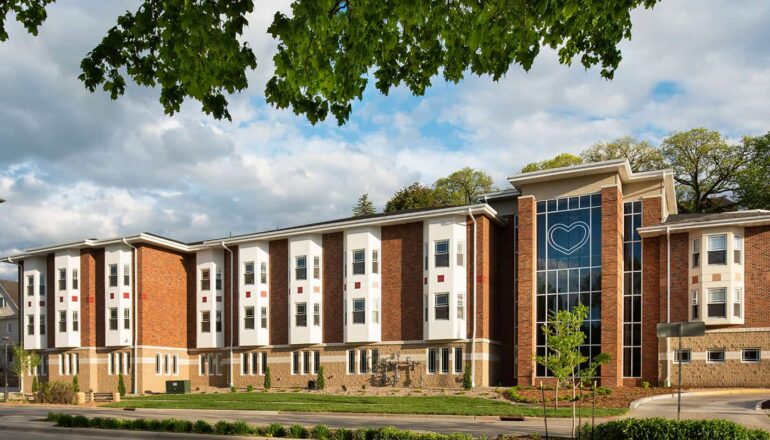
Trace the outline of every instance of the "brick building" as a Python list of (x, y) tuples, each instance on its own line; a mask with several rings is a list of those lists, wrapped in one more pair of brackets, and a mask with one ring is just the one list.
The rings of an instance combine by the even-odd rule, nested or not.
[[(82, 390), (113, 391), (121, 374), (133, 392), (163, 391), (166, 380), (190, 379), (193, 388), (262, 386), (269, 366), (273, 388), (306, 387), (323, 366), (328, 387), (366, 386), (460, 387), (467, 370), (477, 387), (511, 383), (530, 385), (547, 378), (549, 373), (535, 363), (535, 356), (547, 354), (547, 342), (540, 330), (552, 312), (582, 303), (589, 307), (584, 352), (592, 356), (605, 351), (613, 359), (600, 370), (601, 384), (612, 387), (675, 381), (673, 362), (685, 361), (684, 383), (699, 385), (770, 385), (770, 211), (755, 211), (708, 215), (678, 215), (671, 171), (632, 173), (626, 161), (612, 161), (516, 175), (509, 178), (512, 188), (486, 195), (475, 205), (377, 214), (187, 244), (147, 233), (102, 240), (94, 239), (30, 250), (0, 261), (19, 265), (21, 343), (42, 355), (44, 361), (35, 372), (43, 380), (69, 380), (77, 373)], [(668, 340), (656, 338), (655, 325), (661, 322), (704, 320), (707, 336), (687, 340), (687, 349), (675, 353)]]

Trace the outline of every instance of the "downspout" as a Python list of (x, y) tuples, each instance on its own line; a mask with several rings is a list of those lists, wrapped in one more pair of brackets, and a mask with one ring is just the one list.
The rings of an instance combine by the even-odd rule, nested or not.
[[(25, 313), (23, 309), (24, 299), (24, 282), (26, 281), (24, 275), (20, 271), (22, 267), (21, 263), (17, 263), (13, 262), (11, 257), (9, 257), (8, 262), (17, 266), (17, 277), (19, 282), (19, 286), (18, 305), (17, 303), (19, 317), (17, 322), (19, 339), (18, 343), (20, 347), (24, 348), (24, 327), (23, 322)], [(23, 394), (23, 373), (19, 379), (19, 391)], [(8, 360), (6, 356), (4, 363), (4, 368), (8, 370)], [(9, 396), (6, 393), (5, 400), (7, 401)]]
[(471, 354), (471, 384), (472, 388), (475, 388), (475, 371), (476, 361), (475, 357), (476, 347), (477, 323), (477, 304), (476, 300), (477, 294), (477, 273), (476, 275), (477, 267), (477, 223), (470, 207), (467, 211), (473, 222), (473, 269), (472, 273), (473, 285), (473, 301), (472, 337)]
[(229, 375), (228, 379), (230, 388), (233, 388), (233, 329), (234, 325), (233, 318), (233, 263), (234, 254), (225, 244), (223, 240), (221, 243), (222, 247), (230, 253), (230, 271), (229, 275), (230, 281), (230, 317), (229, 357)]
[[(666, 262), (667, 260), (666, 275), (667, 279), (666, 294), (667, 301), (666, 314), (666, 323), (671, 323), (671, 256), (670, 233), (670, 226), (666, 226), (666, 239), (667, 255)], [(666, 375), (664, 383), (665, 387), (671, 387), (671, 366), (672, 358), (670, 338), (666, 338)], [(665, 196), (665, 184), (663, 194)]]
[(132, 278), (133, 316), (132, 336), (133, 356), (133, 364), (131, 369), (132, 381), (132, 392), (134, 395), (138, 394), (138, 377), (137, 373), (138, 365), (137, 335), (138, 319), (137, 287), (138, 279), (137, 248), (127, 242), (125, 236), (122, 240), (124, 244), (133, 250), (132, 255), (134, 272)]

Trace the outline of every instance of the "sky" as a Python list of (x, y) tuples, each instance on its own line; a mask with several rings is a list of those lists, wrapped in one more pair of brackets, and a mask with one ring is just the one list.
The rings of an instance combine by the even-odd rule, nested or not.
[[(249, 90), (229, 97), (233, 121), (217, 121), (203, 114), (198, 103), (190, 100), (174, 117), (165, 116), (158, 101), (159, 90), (130, 85), (124, 96), (113, 102), (105, 92), (89, 93), (78, 79), (80, 59), (99, 42), (121, 12), (136, 9), (139, 0), (80, 0), (53, 4), (37, 38), (27, 33), (12, 19), (8, 24), (10, 39), (0, 45), (0, 197), (8, 201), (0, 205), (0, 255), (11, 255), (30, 248), (90, 238), (105, 238), (146, 231), (188, 241), (259, 231), (348, 216), (359, 195), (367, 192), (379, 210), (395, 190), (416, 181), (428, 184), (466, 165), (487, 171), (500, 189), (508, 187), (505, 177), (518, 172), (523, 165), (564, 152), (578, 153), (591, 144), (628, 135), (657, 144), (671, 132), (704, 126), (733, 139), (770, 131), (770, 2), (763, 0), (735, 2), (710, 0), (664, 0), (653, 9), (633, 11), (633, 38), (621, 44), (623, 59), (613, 81), (602, 80), (597, 69), (560, 65), (553, 51), (544, 50), (529, 73), (514, 65), (500, 81), (469, 75), (456, 85), (437, 77), (424, 97), (414, 97), (402, 87), (384, 97), (370, 86), (345, 126), (338, 127), (334, 118), (314, 126), (289, 110), (277, 110), (264, 103), (263, 87), (271, 75), (276, 42), (265, 32), (277, 10), (289, 13), (289, 1), (258, 1), (245, 36), (257, 56), (258, 68), (249, 73)], [(14, 278), (14, 266), (0, 264), (0, 277)]]

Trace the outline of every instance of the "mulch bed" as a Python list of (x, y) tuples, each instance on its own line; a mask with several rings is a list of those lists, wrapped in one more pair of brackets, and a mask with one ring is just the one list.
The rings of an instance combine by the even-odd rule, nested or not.
[[(612, 389), (609, 395), (596, 395), (596, 407), (613, 408), (627, 408), (632, 401), (646, 397), (664, 394), (670, 394), (677, 390), (670, 388), (663, 388), (651, 387), (646, 389), (639, 387), (623, 387)], [(539, 403), (542, 402), (541, 392), (539, 388), (519, 388), (517, 392), (519, 396), (529, 399), (535, 400)], [(571, 389), (559, 389), (559, 406), (568, 406), (571, 395)], [(579, 406), (590, 406), (592, 402), (590, 390), (583, 390), (583, 397), (578, 403)], [(552, 406), (555, 395), (555, 390), (545, 390), (546, 404)]]

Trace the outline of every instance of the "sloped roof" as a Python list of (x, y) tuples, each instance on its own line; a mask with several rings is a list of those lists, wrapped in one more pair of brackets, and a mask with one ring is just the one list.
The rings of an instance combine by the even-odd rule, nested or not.
[(5, 280), (0, 280), (0, 289), (4, 290), (10, 298), (14, 304), (14, 305), (18, 307), (19, 299), (19, 283), (15, 281)]

